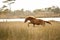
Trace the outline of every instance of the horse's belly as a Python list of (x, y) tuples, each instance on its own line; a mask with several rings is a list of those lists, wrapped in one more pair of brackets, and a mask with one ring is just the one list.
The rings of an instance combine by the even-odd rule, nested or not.
[(40, 23), (35, 24), (38, 25), (40, 25)]

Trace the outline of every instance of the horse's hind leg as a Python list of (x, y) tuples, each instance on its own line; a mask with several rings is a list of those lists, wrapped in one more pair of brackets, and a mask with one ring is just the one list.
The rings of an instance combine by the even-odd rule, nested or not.
[(44, 26), (42, 27), (45, 27), (45, 23), (44, 23), (40, 25)]
[(41, 25), (44, 27), (45, 27), (45, 25)]

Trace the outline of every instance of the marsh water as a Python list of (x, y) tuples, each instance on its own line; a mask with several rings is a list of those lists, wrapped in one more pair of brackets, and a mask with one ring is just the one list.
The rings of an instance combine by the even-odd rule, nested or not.
[[(15, 21), (22, 21), (22, 22), (26, 19), (24, 18), (17, 18), (15, 19), (0, 19), (0, 22), (5, 22), (8, 21), (6, 22)], [(60, 18), (38, 18), (36, 19), (41, 19), (47, 21), (51, 20), (60, 21)]]

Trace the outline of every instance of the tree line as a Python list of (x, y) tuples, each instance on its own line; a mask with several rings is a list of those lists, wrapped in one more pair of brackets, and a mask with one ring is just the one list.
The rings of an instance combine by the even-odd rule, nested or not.
[[(32, 15), (32, 16), (35, 16), (36, 15), (38, 16), (39, 15), (40, 16), (40, 14), (43, 14), (44, 13), (45, 16), (45, 13), (47, 13), (47, 12), (52, 15), (51, 13), (54, 13), (53, 15), (55, 14), (60, 14), (60, 8), (58, 6), (52, 6), (47, 8), (43, 8), (43, 9), (35, 9), (35, 10), (31, 11), (30, 10), (26, 10), (24, 11), (24, 9), (20, 9), (20, 10), (14, 10), (14, 11), (11, 10), (11, 4), (15, 3), (16, 0), (6, 0), (2, 2), (5, 3), (0, 9), (0, 16), (2, 14), (6, 15), (6, 14), (17, 15), (17, 16), (20, 15), (20, 16), (23, 16), (24, 15), (24, 16), (29, 16)], [(5, 5), (5, 4), (8, 4), (8, 6)], [(9, 9), (7, 8), (9, 6)], [(44, 12), (42, 13), (42, 12)], [(37, 15), (38, 14), (38, 15)], [(46, 14), (47, 15), (47, 14)], [(60, 15), (59, 16), (60, 16)]]

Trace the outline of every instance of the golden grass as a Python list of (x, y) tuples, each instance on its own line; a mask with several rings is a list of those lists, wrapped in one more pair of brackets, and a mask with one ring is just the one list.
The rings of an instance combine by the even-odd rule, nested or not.
[(27, 26), (27, 23), (19, 22), (0, 22), (0, 40), (60, 40), (60, 22), (52, 22), (51, 21), (52, 25), (46, 23), (46, 25), (47, 26), (43, 27), (40, 25), (36, 25), (34, 28), (33, 25), (30, 25), (30, 27)]

